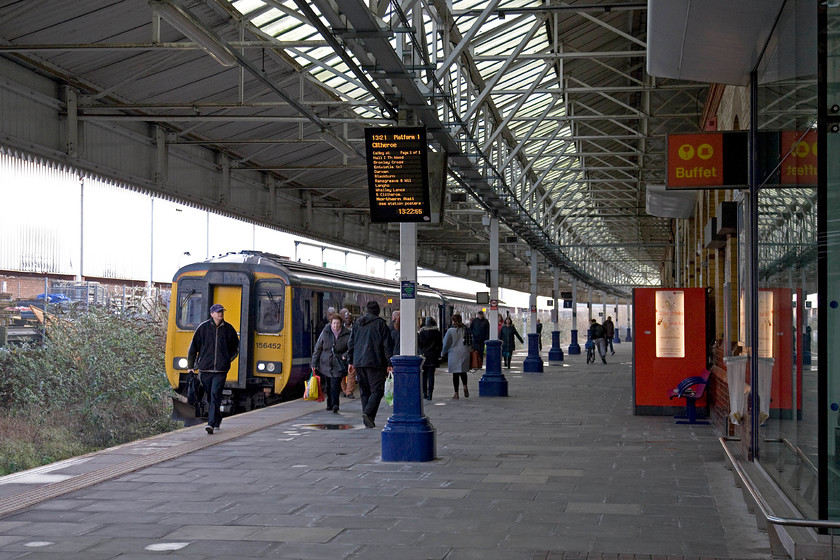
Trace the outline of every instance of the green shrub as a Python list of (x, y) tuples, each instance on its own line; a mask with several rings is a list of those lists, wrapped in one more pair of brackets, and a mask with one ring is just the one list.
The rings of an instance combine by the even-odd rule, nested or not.
[[(164, 372), (164, 345), (166, 324), (164, 318), (152, 319), (145, 316), (130, 317), (120, 316), (98, 308), (87, 310), (69, 310), (48, 323), (45, 344), (3, 349), (0, 353), (0, 409), (3, 417), (25, 422), (42, 430), (39, 437), (56, 450), (32, 451), (25, 440), (10, 441), (4, 429), (0, 438), (0, 455), (6, 456), (7, 450), (20, 458), (15, 460), (24, 463), (54, 460), (69, 453), (115, 445), (172, 429), (170, 391)], [(63, 450), (58, 449), (68, 436), (54, 437), (53, 419), (62, 417), (62, 426), (74, 443)]]

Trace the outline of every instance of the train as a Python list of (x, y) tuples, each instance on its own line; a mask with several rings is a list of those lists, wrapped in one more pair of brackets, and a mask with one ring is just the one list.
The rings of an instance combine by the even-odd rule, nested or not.
[[(226, 309), (225, 320), (233, 325), (240, 337), (240, 351), (227, 376), (222, 405), (222, 414), (229, 415), (301, 397), (304, 380), (308, 377), (313, 349), (321, 330), (329, 322), (328, 311), (346, 308), (355, 316), (361, 315), (368, 301), (378, 301), (383, 318), (390, 319), (393, 310), (399, 309), (400, 282), (305, 264), (272, 253), (244, 250), (218, 256), (180, 268), (173, 278), (165, 352), (166, 376), (177, 395), (173, 397), (173, 419), (186, 420), (206, 416), (206, 402), (191, 406), (186, 397), (188, 380), (187, 357), (193, 334), (200, 323), (208, 319), (210, 305), (220, 302)], [(452, 313), (459, 312), (467, 323), (481, 308), (474, 295), (419, 285), (415, 293), (418, 329), (426, 317), (434, 317), (443, 330), (450, 324)]]

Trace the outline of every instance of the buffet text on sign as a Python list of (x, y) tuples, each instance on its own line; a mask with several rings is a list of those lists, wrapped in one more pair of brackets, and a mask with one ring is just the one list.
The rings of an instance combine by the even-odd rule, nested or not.
[(720, 133), (678, 134), (668, 135), (668, 169), (666, 187), (670, 189), (727, 188), (744, 186), (747, 182), (747, 133), (743, 131)]
[(398, 128), (365, 128), (365, 134), (371, 215), (371, 222), (429, 222), (430, 216), (426, 132), (423, 127), (402, 127)]

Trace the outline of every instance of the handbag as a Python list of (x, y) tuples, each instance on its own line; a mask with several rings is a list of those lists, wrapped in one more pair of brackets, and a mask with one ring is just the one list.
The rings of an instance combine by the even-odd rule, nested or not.
[(304, 396), (304, 400), (315, 401), (321, 402), (325, 400), (321, 389), (320, 378), (313, 369), (309, 379), (305, 380)]
[(393, 406), (394, 396), (394, 384), (393, 373), (389, 373), (387, 378), (385, 382), (384, 390), (384, 394), (383, 398), (389, 406)]
[(188, 375), (186, 389), (187, 387), (187, 401), (190, 406), (196, 407), (200, 405), (205, 393), (203, 385), (200, 380), (199, 374), (192, 373)]

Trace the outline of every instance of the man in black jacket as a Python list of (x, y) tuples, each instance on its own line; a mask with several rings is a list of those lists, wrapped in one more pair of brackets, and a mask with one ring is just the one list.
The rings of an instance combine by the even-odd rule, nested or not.
[(221, 421), (220, 405), (226, 378), (232, 362), (239, 354), (239, 338), (233, 326), (223, 320), (225, 310), (221, 304), (215, 304), (210, 307), (210, 318), (199, 325), (194, 334), (188, 353), (188, 371), (191, 373), (197, 369), (209, 401), (208, 423), (205, 429), (209, 435), (219, 429)]
[(589, 335), (592, 341), (595, 345), (601, 358), (603, 363), (607, 363), (605, 358), (606, 348), (606, 332), (603, 326), (597, 323), (596, 319), (591, 319), (591, 325), (589, 331)]
[(384, 318), (379, 316), (380, 308), (378, 302), (372, 301), (366, 304), (366, 313), (354, 322), (348, 346), (348, 374), (357, 375), (363, 410), (363, 422), (367, 428), (375, 428), (375, 419), (380, 402), (384, 395), (384, 386), (388, 372), (392, 371), (390, 360), (392, 354), (390, 330)]
[(479, 310), (476, 317), (470, 322), (469, 327), (472, 337), (471, 350), (478, 352), (479, 356), (477, 367), (480, 369), (483, 363), (486, 342), (489, 338), (490, 328), (489, 322), (485, 317), (483, 310)]

